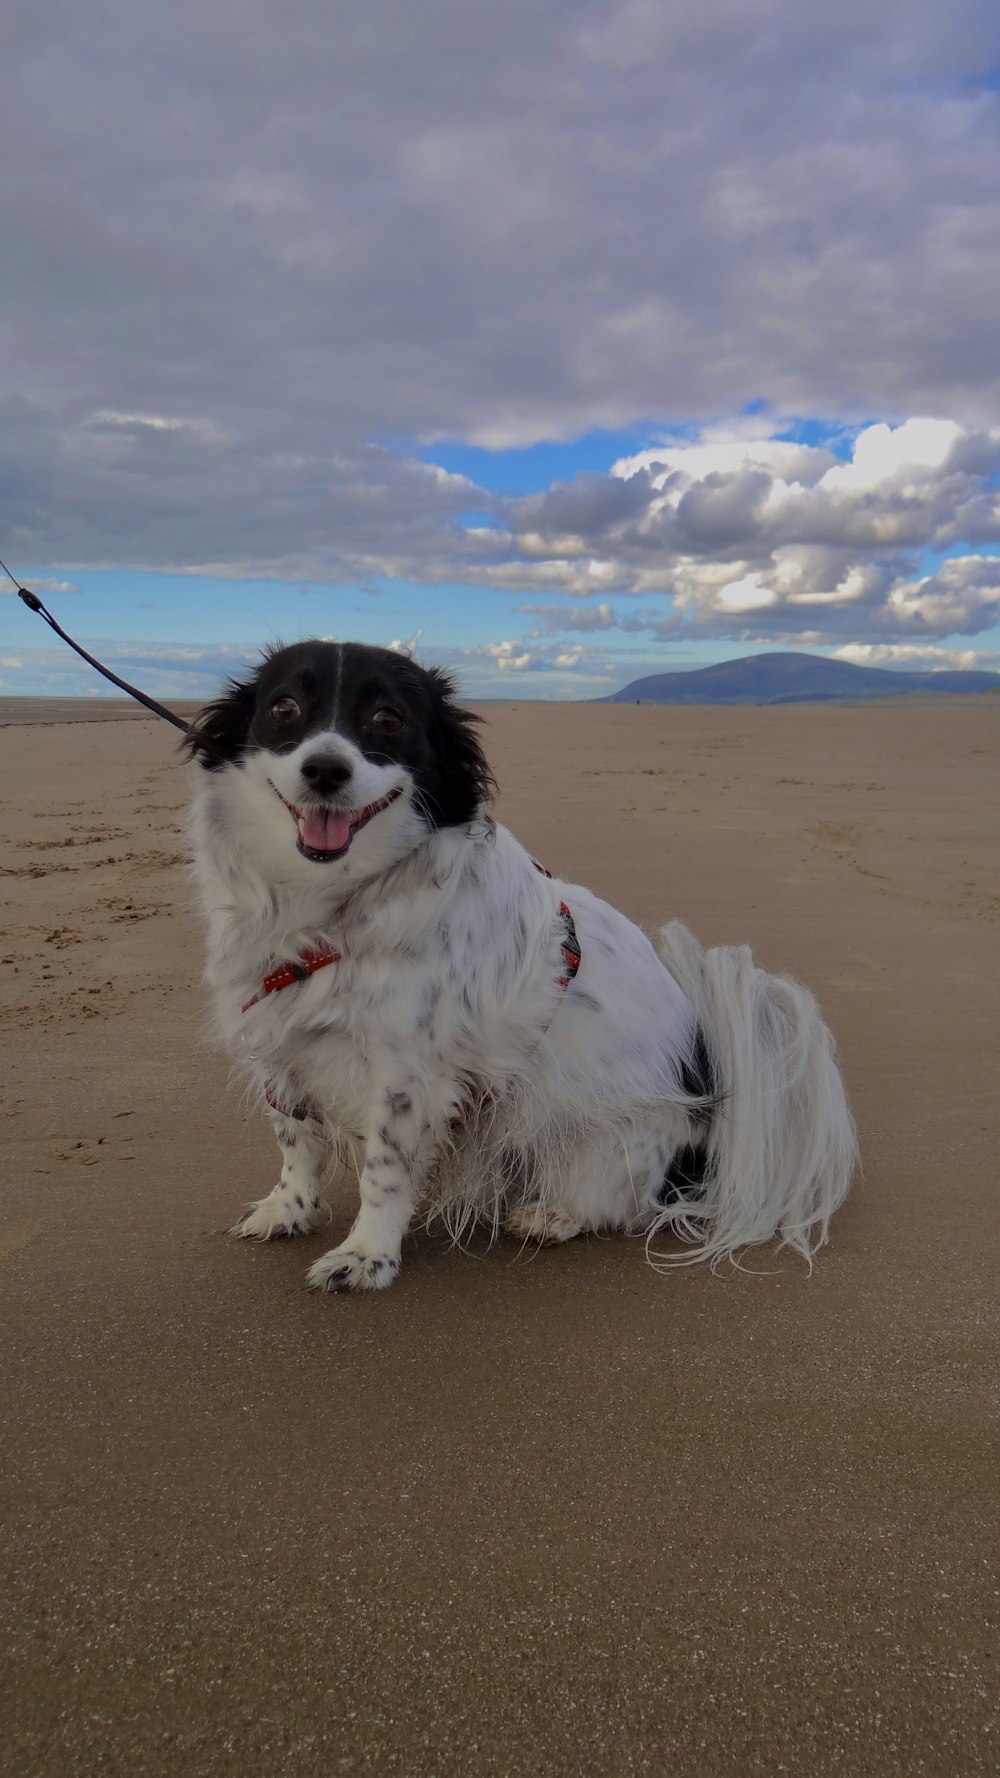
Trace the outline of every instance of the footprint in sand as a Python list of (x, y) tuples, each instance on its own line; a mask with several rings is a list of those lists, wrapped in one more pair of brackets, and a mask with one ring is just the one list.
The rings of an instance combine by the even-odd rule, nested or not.
[(52, 1159), (89, 1167), (100, 1164), (106, 1158), (128, 1161), (136, 1158), (134, 1153), (122, 1139), (99, 1136), (56, 1141), (48, 1145), (47, 1154)]
[(123, 896), (101, 898), (99, 905), (111, 912), (112, 922), (135, 922), (144, 921), (162, 914), (170, 914), (173, 910), (170, 903), (136, 903), (133, 899)]
[(56, 950), (62, 950), (84, 942), (85, 934), (69, 927), (58, 927), (49, 929), (34, 927), (27, 930), (33, 934), (41, 934), (43, 944), (49, 945)]
[(809, 831), (809, 837), (823, 845), (828, 846), (838, 851), (847, 849), (858, 842), (861, 832), (860, 828), (856, 825), (821, 822)]
[(160, 870), (165, 870), (187, 862), (185, 854), (180, 852), (153, 851), (145, 854), (129, 854), (124, 861), (127, 867), (126, 874), (132, 877), (142, 877)]
[(129, 837), (125, 829), (91, 828), (78, 827), (70, 835), (54, 839), (21, 839), (15, 842), (18, 848), (36, 851), (51, 850), (118, 841)]
[(94, 859), (85, 859), (78, 862), (48, 860), (33, 864), (0, 867), (0, 877), (13, 878), (24, 878), (37, 880), (58, 873), (77, 873), (107, 866), (121, 864), (123, 860), (121, 856), (109, 855)]
[[(72, 1032), (77, 1021), (119, 1016), (123, 1010), (123, 1000), (115, 990), (115, 984), (109, 981), (102, 986), (77, 987), (59, 999), (36, 999), (31, 1002), (6, 1008), (6, 1016), (12, 1025), (23, 1029), (56, 1025), (65, 1033)], [(54, 977), (42, 977), (48, 983)]]

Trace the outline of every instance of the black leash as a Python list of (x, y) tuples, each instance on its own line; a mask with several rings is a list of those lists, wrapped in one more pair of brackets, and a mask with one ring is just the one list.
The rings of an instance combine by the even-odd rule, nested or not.
[(212, 748), (212, 743), (194, 727), (163, 705), (117, 675), (91, 655), (60, 626), (37, 595), (19, 583), (1, 558), (0, 567), (14, 585), (19, 597), (29, 610), (41, 616), (55, 633), (95, 670), (120, 689), (158, 716), (169, 722), (200, 748)]

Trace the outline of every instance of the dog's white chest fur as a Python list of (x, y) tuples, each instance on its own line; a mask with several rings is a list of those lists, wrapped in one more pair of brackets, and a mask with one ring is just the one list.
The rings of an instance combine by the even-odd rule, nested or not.
[[(584, 1092), (592, 1098), (591, 1069), (604, 1070), (603, 1101), (621, 1100), (625, 1072), (633, 1083), (645, 1048), (662, 1059), (651, 1071), (650, 1089), (676, 1087), (673, 1071), (662, 1062), (681, 1051), (694, 1013), (643, 935), (588, 892), (541, 876), (508, 831), (477, 822), (468, 829), (434, 837), (375, 887), (360, 887), (344, 905), (323, 906), (290, 891), (266, 921), (250, 880), (236, 881), (212, 859), (211, 825), (203, 824), (199, 874), (211, 937), (208, 972), (221, 1033), (255, 1080), (269, 1083), (284, 1102), (314, 1101), (331, 1122), (361, 1136), (364, 1132), (372, 1073), (393, 1066), (421, 1080), (423, 1090), (448, 1123), (488, 1094), (495, 1105), (514, 1079), (525, 1097), (525, 1061), (551, 1077), (540, 1099), (540, 1116), (549, 1123), (557, 1104), (570, 1114)], [(341, 958), (278, 993), (262, 994), (262, 984), (277, 962), (307, 954), (320, 940), (336, 948)], [(561, 987), (559, 904), (572, 892), (573, 916), (586, 958), (583, 982)], [(615, 997), (615, 982), (631, 951), (636, 969), (630, 1006)], [(642, 1037), (635, 1024), (645, 1011)]]

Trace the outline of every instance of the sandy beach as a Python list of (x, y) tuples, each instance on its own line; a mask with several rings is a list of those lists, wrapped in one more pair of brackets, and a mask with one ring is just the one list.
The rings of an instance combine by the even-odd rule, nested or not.
[[(959, 697), (853, 708), (689, 709), (494, 704), (483, 708), (503, 819), (558, 874), (586, 883), (647, 925), (678, 915), (707, 943), (752, 942), (760, 962), (809, 983), (835, 1031), (861, 1134), (864, 1172), (815, 1271), (764, 1252), (747, 1272), (653, 1274), (634, 1241), (587, 1239), (528, 1258), (510, 1240), (469, 1255), (417, 1234), (396, 1287), (370, 1299), (311, 1296), (303, 1276), (331, 1235), (262, 1247), (226, 1238), (234, 1214), (276, 1178), (271, 1133), (228, 1086), (226, 1060), (208, 1049), (183, 834), (188, 779), (167, 725), (119, 708), (9, 701), (0, 706), (3, 771), (0, 979), (6, 1033), (0, 1264), (3, 1342), (0, 1770), (28, 1777), (378, 1773), (404, 1778), (760, 1774), (970, 1778), (1000, 1765), (1000, 1200), (997, 1187), (1000, 885), (998, 699)], [(349, 1185), (333, 1190), (336, 1240), (353, 1214)]]

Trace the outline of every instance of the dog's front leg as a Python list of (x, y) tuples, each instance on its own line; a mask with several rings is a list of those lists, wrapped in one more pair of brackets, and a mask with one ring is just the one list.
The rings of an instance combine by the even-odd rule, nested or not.
[(412, 1079), (394, 1070), (377, 1086), (369, 1112), (364, 1164), (360, 1176), (360, 1211), (345, 1242), (323, 1255), (309, 1270), (309, 1286), (338, 1292), (387, 1288), (399, 1273), (402, 1238), (408, 1228), (434, 1146), (427, 1099)]
[(323, 1167), (328, 1155), (328, 1145), (323, 1127), (318, 1118), (311, 1115), (297, 1117), (287, 1112), (275, 1110), (270, 1114), (282, 1159), (281, 1179), (268, 1196), (248, 1205), (229, 1232), (240, 1236), (264, 1239), (309, 1233), (330, 1221), (331, 1211), (319, 1191)]

